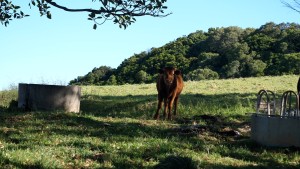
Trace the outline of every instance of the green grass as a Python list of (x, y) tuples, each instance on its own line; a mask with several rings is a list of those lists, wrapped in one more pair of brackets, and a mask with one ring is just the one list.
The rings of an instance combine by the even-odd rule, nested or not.
[(16, 106), (15, 104), (16, 104), (17, 97), (18, 93), (17, 89), (12, 89), (8, 90), (0, 91), (0, 113), (2, 108), (3, 109)]
[[(250, 119), (248, 114), (255, 111), (256, 94), (262, 88), (274, 91), (279, 98), (284, 90), (296, 90), (297, 76), (281, 76), (279, 77), (269, 77), (223, 80), (215, 80), (195, 82), (186, 82), (184, 90), (180, 98), (179, 109), (179, 115), (175, 121), (156, 121), (152, 119), (157, 103), (155, 84), (112, 86), (82, 86), (81, 112), (77, 114), (58, 111), (44, 112), (23, 112), (15, 109), (12, 100), (16, 100), (16, 90), (0, 91), (0, 168), (173, 168), (298, 168), (300, 164), (300, 154), (298, 148), (274, 148), (258, 145), (249, 138)], [(227, 135), (226, 131), (240, 131), (243, 135), (238, 137)], [(204, 115), (208, 115), (206, 119)]]

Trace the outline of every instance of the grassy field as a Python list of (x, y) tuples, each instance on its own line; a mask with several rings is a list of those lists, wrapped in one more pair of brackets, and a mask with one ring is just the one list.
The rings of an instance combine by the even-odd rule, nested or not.
[(0, 91), (0, 168), (239, 168), (300, 168), (300, 153), (298, 148), (275, 148), (258, 145), (249, 138), (251, 125), (249, 113), (255, 112), (256, 93), (262, 89), (268, 89), (274, 91), (278, 99), (285, 90), (296, 90), (296, 84), (299, 76), (281, 76), (279, 77), (268, 77), (222, 80), (214, 80), (195, 82), (186, 82), (184, 90), (181, 96), (178, 110), (179, 114), (175, 120), (171, 121), (153, 120), (152, 117), (155, 111), (157, 102), (155, 84), (111, 86), (82, 86), (81, 112), (77, 114), (58, 111), (44, 112), (22, 112), (15, 108), (17, 97), (17, 90)]

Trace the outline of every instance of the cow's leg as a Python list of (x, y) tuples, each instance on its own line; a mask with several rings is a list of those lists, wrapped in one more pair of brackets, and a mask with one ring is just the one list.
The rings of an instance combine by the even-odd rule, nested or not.
[(168, 107), (168, 120), (172, 120), (172, 110), (174, 102), (174, 97), (170, 98), (170, 99)]
[(168, 104), (168, 100), (166, 97), (164, 100), (164, 110), (163, 117), (164, 121), (167, 115)]
[(159, 119), (159, 112), (162, 106), (162, 104), (163, 98), (160, 96), (158, 96), (158, 104), (156, 112), (154, 116), (154, 119), (157, 119), (155, 120)]
[(172, 102), (171, 99), (168, 105), (168, 120), (172, 120), (172, 112), (171, 114), (172, 106)]
[(178, 101), (179, 97), (176, 97), (174, 100), (174, 116), (178, 115), (177, 114), (177, 109)]

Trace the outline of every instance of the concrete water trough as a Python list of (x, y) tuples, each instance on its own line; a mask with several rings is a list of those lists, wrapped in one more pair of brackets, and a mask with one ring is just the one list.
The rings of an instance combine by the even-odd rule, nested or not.
[(285, 147), (292, 147), (290, 146), (300, 147), (300, 120), (299, 118), (295, 118), (276, 116), (266, 116), (257, 114), (253, 114), (251, 120), (251, 138), (257, 142), (261, 144), (266, 146)]
[(81, 88), (78, 86), (61, 86), (55, 85), (33, 84), (28, 84), (20, 83), (18, 93), (18, 107), (23, 109), (32, 111), (39, 110), (62, 110), (68, 112), (74, 112), (76, 113), (80, 111), (80, 104)]
[[(293, 146), (296, 147), (300, 147), (300, 125), (299, 102), (299, 95), (292, 91), (287, 91), (282, 95), (281, 99), (280, 112), (276, 111), (276, 107), (275, 105), (276, 101), (274, 93), (270, 91), (265, 90), (261, 90), (258, 94), (257, 101), (257, 106), (256, 113), (252, 114), (251, 121), (251, 138), (255, 141), (261, 144), (266, 146), (285, 147), (289, 147)], [(266, 101), (262, 101), (264, 96)]]

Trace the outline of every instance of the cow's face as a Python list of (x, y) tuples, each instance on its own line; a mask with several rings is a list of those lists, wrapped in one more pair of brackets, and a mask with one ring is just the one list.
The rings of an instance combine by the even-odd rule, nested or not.
[(166, 67), (166, 68), (160, 70), (160, 74), (164, 75), (163, 76), (164, 83), (167, 85), (171, 85), (172, 84), (174, 80), (174, 76), (177, 75), (179, 75), (181, 72), (180, 71), (175, 69), (175, 68), (170, 67)]

